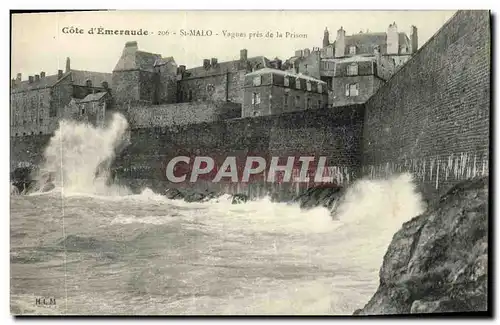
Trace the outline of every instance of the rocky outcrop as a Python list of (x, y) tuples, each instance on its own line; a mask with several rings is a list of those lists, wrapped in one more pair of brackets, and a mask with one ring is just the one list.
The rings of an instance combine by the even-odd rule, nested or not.
[[(27, 167), (21, 167), (16, 169), (10, 174), (11, 182), (11, 193), (24, 194), (28, 192), (33, 186), (35, 182), (32, 178), (32, 169)], [(12, 187), (16, 187), (17, 191), (12, 188)]]
[(425, 313), (479, 311), (487, 311), (488, 221), (488, 177), (461, 182), (444, 195), (423, 214), (404, 224), (394, 236), (385, 255), (380, 272), (380, 281), (379, 288), (364, 308), (356, 311), (356, 315)]
[(220, 195), (214, 192), (204, 191), (206, 192), (197, 191), (193, 189), (178, 189), (172, 188), (166, 190), (164, 194), (168, 199), (181, 199), (187, 202), (203, 202), (219, 197)]
[(249, 199), (249, 197), (247, 195), (243, 194), (236, 194), (232, 196), (232, 204), (237, 204), (246, 203)]
[(344, 192), (341, 187), (312, 187), (299, 194), (293, 201), (299, 203), (302, 209), (308, 209), (316, 207), (324, 207), (330, 210), (332, 209), (336, 202), (340, 200)]

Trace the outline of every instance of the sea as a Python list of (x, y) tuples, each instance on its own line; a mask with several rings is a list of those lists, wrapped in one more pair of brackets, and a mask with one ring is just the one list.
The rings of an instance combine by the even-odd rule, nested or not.
[(123, 117), (117, 115), (107, 128), (99, 128), (75, 122), (63, 121), (45, 151), (45, 163), (41, 170), (57, 172), (56, 187), (49, 192), (36, 192), (24, 195), (10, 195), (10, 268), (11, 312), (17, 315), (349, 315), (366, 304), (377, 289), (379, 282), (378, 274), (387, 248), (393, 236), (403, 223), (420, 214), (425, 208), (421, 196), (415, 190), (411, 175), (403, 174), (384, 179), (361, 179), (350, 185), (334, 213), (323, 207), (304, 210), (296, 203), (277, 203), (264, 196), (242, 204), (232, 204), (229, 194), (205, 202), (189, 203), (182, 200), (171, 200), (146, 188), (139, 194), (134, 194), (125, 187), (96, 181), (95, 170), (111, 162), (116, 148), (124, 138), (127, 125)]

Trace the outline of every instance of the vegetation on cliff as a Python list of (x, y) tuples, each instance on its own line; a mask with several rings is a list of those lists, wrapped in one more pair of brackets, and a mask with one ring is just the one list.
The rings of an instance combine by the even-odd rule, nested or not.
[(487, 311), (488, 219), (488, 177), (461, 182), (444, 195), (424, 213), (405, 223), (394, 236), (385, 255), (379, 275), (380, 279), (379, 288), (364, 308), (357, 310), (355, 314), (365, 315), (481, 311)]

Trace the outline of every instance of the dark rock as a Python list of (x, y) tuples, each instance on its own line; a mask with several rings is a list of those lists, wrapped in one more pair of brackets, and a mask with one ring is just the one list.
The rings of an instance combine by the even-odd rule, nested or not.
[(236, 194), (232, 196), (232, 204), (237, 204), (246, 203), (249, 199), (249, 197), (247, 195), (243, 194)]
[(439, 201), (428, 208), (426, 212), (405, 223), (395, 235), (386, 253), (380, 272), (380, 283), (377, 291), (361, 311), (356, 311), (356, 314), (370, 315), (375, 314), (396, 314), (450, 312), (487, 311), (488, 211), (488, 177), (461, 182), (441, 197)]
[(32, 179), (33, 169), (26, 167), (21, 167), (15, 169), (11, 174), (11, 186), (16, 187), (19, 194), (26, 194), (31, 191), (34, 186), (36, 182)]
[(169, 189), (168, 188), (165, 192), (165, 196), (169, 199), (183, 199), (184, 197), (183, 193), (177, 189), (173, 188)]
[(191, 188), (183, 189), (170, 188), (166, 190), (164, 195), (169, 199), (183, 199), (187, 202), (204, 202), (216, 198), (220, 196), (218, 193), (205, 191), (206, 192), (201, 192)]
[(206, 195), (202, 193), (194, 191), (190, 191), (185, 194), (184, 199), (187, 202), (203, 202), (206, 197)]
[(214, 199), (216, 199), (221, 196), (219, 193), (213, 192), (208, 192), (205, 196), (204, 201), (208, 201)]
[(333, 187), (313, 187), (306, 190), (296, 197), (294, 201), (299, 203), (302, 209), (309, 209), (317, 207), (324, 207), (328, 209), (332, 209), (336, 201), (340, 199), (343, 193), (342, 188), (337, 186)]

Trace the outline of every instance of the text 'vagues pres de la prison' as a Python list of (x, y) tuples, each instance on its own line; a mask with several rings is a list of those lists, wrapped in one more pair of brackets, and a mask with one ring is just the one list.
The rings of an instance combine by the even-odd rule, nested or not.
[(109, 29), (102, 27), (94, 27), (87, 29), (72, 26), (62, 27), (62, 33), (67, 34), (83, 34), (109, 36), (148, 36), (152, 35), (163, 36), (199, 37), (209, 37), (216, 36), (231, 39), (244, 39), (267, 38), (277, 38), (304, 39), (308, 37), (308, 34), (291, 31), (238, 31), (222, 30), (218, 31), (209, 29), (181, 29), (177, 30), (173, 29), (169, 29), (153, 31), (142, 28), (136, 29)]

